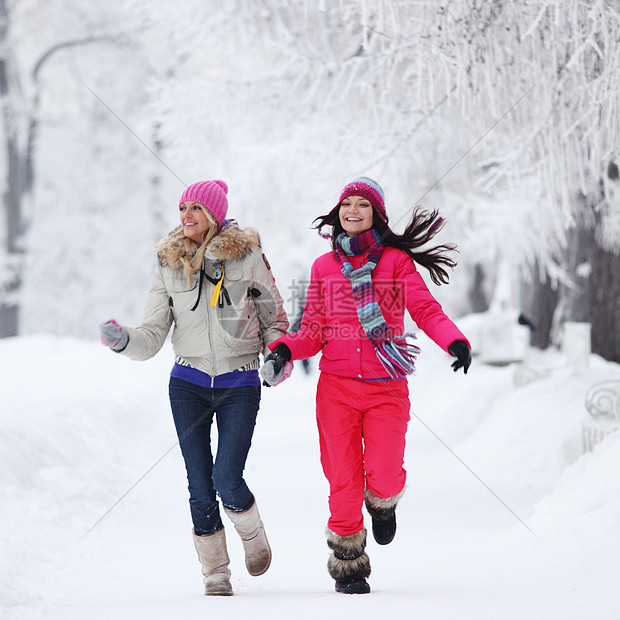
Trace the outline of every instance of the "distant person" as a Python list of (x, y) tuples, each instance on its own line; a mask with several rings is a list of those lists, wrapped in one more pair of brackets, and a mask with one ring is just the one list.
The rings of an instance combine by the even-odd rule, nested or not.
[[(141, 325), (135, 328), (121, 326), (113, 319), (100, 324), (100, 338), (106, 346), (135, 360), (151, 359), (161, 348), (173, 323), (172, 343), (175, 355), (169, 385), (171, 408), (187, 473), (194, 541), (204, 577), (205, 595), (232, 595), (227, 547), (217, 496), (243, 542), (247, 571), (254, 576), (263, 574), (271, 563), (271, 553), (255, 498), (242, 477), (251, 442), (260, 401), (259, 352), (287, 332), (288, 324), (282, 301), (254, 229), (240, 229), (234, 220), (226, 220), (228, 184), (220, 180), (196, 182), (184, 191), (179, 202), (180, 225), (157, 245), (159, 261), (152, 278)], [(210, 434), (215, 415), (218, 431), (217, 454), (213, 459)]]
[(327, 543), (332, 552), (327, 565), (338, 592), (350, 594), (369, 593), (370, 561), (365, 551), (367, 534), (361, 510), (364, 503), (371, 517), (373, 536), (380, 546), (392, 542), (396, 531), (396, 507), (404, 491), (406, 474), (403, 468), (406, 430), (410, 418), (407, 376), (413, 372), (418, 348), (405, 340), (404, 317), (406, 309), (418, 326), (443, 349), (456, 357), (451, 367), (467, 371), (471, 362), (470, 343), (443, 311), (429, 291), (417, 269), (416, 262), (428, 269), (435, 284), (449, 282), (445, 266), (453, 267), (456, 263), (445, 254), (455, 246), (443, 245), (427, 250), (418, 250), (433, 238), (444, 222), (436, 214), (415, 210), (411, 221), (401, 236), (389, 229), (383, 191), (376, 182), (363, 176), (345, 186), (334, 209), (315, 220), (317, 227), (330, 226), (332, 250), (314, 261), (300, 330), (272, 342), (261, 373), (267, 384), (277, 384), (290, 361), (310, 357), (322, 350), (316, 400), (322, 467), (330, 486)]
[(532, 332), (536, 331), (536, 329), (535, 325), (530, 318), (523, 313), (521, 312), (518, 317), (517, 321), (519, 325), (527, 326), (530, 330)]

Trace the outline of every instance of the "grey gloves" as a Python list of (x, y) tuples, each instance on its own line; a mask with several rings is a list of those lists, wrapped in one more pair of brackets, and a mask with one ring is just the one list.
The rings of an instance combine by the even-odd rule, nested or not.
[(113, 350), (119, 352), (124, 350), (128, 343), (129, 339), (127, 331), (113, 319), (99, 324), (100, 339), (103, 344)]
[(260, 371), (263, 381), (263, 386), (268, 387), (277, 385), (289, 377), (294, 367), (290, 364), (291, 352), (286, 344), (280, 343), (270, 354), (265, 357), (265, 362)]

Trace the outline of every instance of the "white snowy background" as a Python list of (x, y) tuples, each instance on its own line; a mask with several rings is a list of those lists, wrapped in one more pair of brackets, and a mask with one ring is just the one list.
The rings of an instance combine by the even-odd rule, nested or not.
[[(401, 231), (412, 204), (439, 208), (449, 219), (441, 239), (459, 244), (459, 264), (448, 287), (430, 288), (481, 353), (482, 336), (492, 316), (468, 316), (467, 289), (474, 263), (485, 264), (492, 302), (503, 320), (519, 311), (518, 276), (536, 260), (545, 267), (574, 219), (574, 199), (598, 183), (596, 165), (610, 155), (609, 139), (618, 134), (618, 70), (587, 81), (598, 54), (605, 52), (606, 71), (620, 67), (617, 40), (589, 39), (582, 24), (595, 28), (619, 13), (610, 2), (574, 3), (569, 11), (553, 3), (502, 3), (504, 17), (520, 31), (528, 53), (514, 54), (507, 31), (481, 28), (496, 3), (409, 3), (395, 0), (179, 2), (6, 0), (0, 11), (11, 23), (4, 49), (20, 77), (7, 96), (19, 122), (36, 115), (35, 185), (26, 202), (20, 336), (0, 341), (0, 616), (13, 620), (107, 618), (358, 618), (608, 620), (620, 619), (620, 443), (615, 432), (588, 454), (581, 451), (586, 392), (595, 382), (620, 379), (620, 366), (591, 355), (588, 365), (570, 363), (562, 349), (526, 350), (522, 360), (503, 366), (490, 365), (478, 354), (467, 376), (452, 373), (449, 358), (420, 333), (423, 352), (410, 383), (412, 411), (406, 456), (409, 488), (398, 510), (398, 537), (386, 548), (369, 541), (371, 596), (349, 597), (336, 594), (326, 570), (327, 485), (320, 469), (314, 414), (316, 359), (307, 377), (299, 364), (289, 381), (264, 393), (246, 478), (257, 497), (274, 554), (272, 567), (259, 579), (246, 575), (240, 543), (228, 527), (234, 598), (205, 598), (191, 537), (185, 474), (169, 410), (166, 379), (173, 361), (169, 345), (152, 361), (137, 364), (106, 350), (98, 343), (96, 323), (112, 316), (126, 325), (138, 323), (154, 262), (153, 246), (177, 223), (177, 200), (185, 185), (204, 178), (224, 178), (229, 184), (230, 216), (258, 229), (292, 319), (297, 311), (296, 296), (314, 258), (328, 247), (310, 228), (314, 218), (330, 210), (343, 183), (360, 174), (372, 175), (385, 187), (392, 224)], [(611, 247), (620, 238), (620, 208), (600, 212)], [(512, 320), (494, 348), (510, 360)], [(524, 366), (538, 371), (539, 379), (523, 386), (514, 380)], [(566, 74), (552, 64), (546, 53), (566, 63)], [(0, 263), (0, 281), (7, 277), (8, 264)], [(564, 46), (576, 55), (562, 60)]]

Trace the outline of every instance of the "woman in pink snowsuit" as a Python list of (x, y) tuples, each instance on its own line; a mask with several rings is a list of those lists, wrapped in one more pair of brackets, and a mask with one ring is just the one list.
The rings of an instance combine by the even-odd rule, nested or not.
[(328, 214), (317, 219), (318, 227), (332, 226), (332, 250), (314, 261), (300, 330), (277, 339), (269, 345), (271, 351), (261, 372), (267, 385), (276, 385), (290, 371), (290, 360), (303, 359), (322, 351), (316, 401), (322, 467), (330, 485), (328, 534), (328, 545), (332, 551), (327, 566), (337, 591), (347, 593), (366, 593), (371, 590), (366, 580), (370, 573), (362, 511), (364, 502), (372, 519), (373, 535), (378, 544), (388, 544), (394, 537), (396, 529), (395, 509), (404, 491), (406, 475), (403, 465), (407, 425), (410, 420), (407, 375), (414, 371), (415, 356), (420, 350), (405, 339), (404, 316), (407, 310), (415, 322), (437, 345), (457, 358), (453, 365), (455, 371), (462, 366), (466, 373), (471, 361), (470, 346), (466, 338), (445, 314), (418, 272), (414, 260), (427, 268), (436, 284), (449, 281), (444, 266), (454, 267), (455, 262), (445, 254), (455, 246), (444, 245), (425, 251), (414, 251), (434, 237), (444, 221), (434, 213), (414, 211), (413, 218), (403, 235), (397, 235), (389, 229), (382, 188), (373, 180), (362, 176), (345, 186), (336, 205)]

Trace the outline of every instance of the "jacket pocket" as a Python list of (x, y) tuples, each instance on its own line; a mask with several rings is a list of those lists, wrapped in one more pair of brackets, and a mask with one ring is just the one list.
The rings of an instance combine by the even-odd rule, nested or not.
[(182, 269), (177, 269), (176, 271), (168, 270), (164, 277), (164, 283), (166, 288), (170, 293), (175, 292), (186, 292), (195, 289), (198, 284), (199, 273), (196, 273), (191, 276), (190, 282), (189, 283)]
[(322, 350), (322, 354), (326, 359), (335, 361), (338, 360), (349, 360), (349, 352), (345, 342), (338, 340), (329, 340), (325, 345)]
[(224, 265), (224, 282), (217, 309), (218, 325), (220, 330), (221, 338), (226, 347), (236, 354), (242, 354), (260, 351), (261, 343), (259, 324), (255, 309), (250, 294), (250, 279), (241, 264), (232, 263)]
[(229, 306), (225, 300), (219, 311), (219, 324), (222, 330), (223, 339), (226, 344), (240, 353), (258, 351), (262, 345), (259, 320), (252, 300), (244, 287), (243, 292), (236, 290), (232, 287), (229, 295), (231, 302)]
[(169, 303), (175, 324), (175, 335), (178, 330), (193, 329), (196, 325), (196, 319), (195, 312), (191, 311), (196, 302), (198, 294), (198, 274), (194, 274), (189, 284), (184, 274), (175, 274), (165, 279), (165, 284), (169, 297)]
[(224, 268), (225, 272), (225, 280), (232, 281), (230, 282), (235, 282), (241, 279), (243, 275), (243, 269), (241, 265), (228, 265), (226, 264)]

